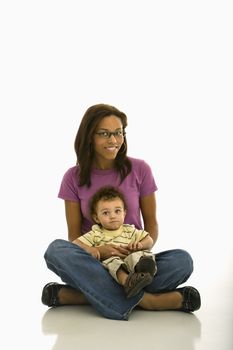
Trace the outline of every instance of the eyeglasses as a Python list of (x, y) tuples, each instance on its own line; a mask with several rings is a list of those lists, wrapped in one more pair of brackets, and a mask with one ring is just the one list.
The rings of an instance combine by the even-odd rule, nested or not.
[(104, 131), (96, 132), (96, 134), (100, 137), (104, 139), (108, 139), (109, 138), (113, 135), (114, 137), (119, 139), (123, 137), (125, 134), (126, 133), (121, 130), (113, 132), (108, 131)]

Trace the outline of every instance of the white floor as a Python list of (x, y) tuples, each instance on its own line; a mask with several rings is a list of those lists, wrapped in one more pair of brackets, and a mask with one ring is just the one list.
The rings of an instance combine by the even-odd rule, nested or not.
[[(230, 256), (223, 253), (220, 265), (205, 279), (200, 277), (207, 269), (204, 263), (204, 259), (197, 264), (196, 271), (187, 284), (192, 284), (198, 287), (202, 296), (202, 308), (194, 314), (189, 314), (178, 312), (150, 312), (137, 309), (132, 312), (129, 321), (117, 321), (105, 319), (94, 311), (90, 306), (72, 306), (49, 309), (40, 303), (41, 287), (49, 280), (59, 281), (57, 277), (50, 273), (43, 264), (43, 259), (39, 260), (36, 252), (29, 265), (15, 251), (15, 257), (18, 262), (18, 272), (12, 280), (8, 278), (3, 285), (5, 298), (1, 310), (3, 332), (0, 339), (5, 345), (0, 348), (7, 349), (34, 349), (53, 350), (94, 349), (110, 350), (125, 348), (142, 349), (147, 347), (151, 349), (208, 350), (232, 350), (233, 346), (232, 328), (233, 324), (232, 278), (230, 270)], [(196, 276), (199, 269), (199, 278)]]

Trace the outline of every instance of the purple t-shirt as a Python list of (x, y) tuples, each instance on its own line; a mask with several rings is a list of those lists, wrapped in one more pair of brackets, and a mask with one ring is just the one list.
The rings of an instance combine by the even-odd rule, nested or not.
[(120, 184), (120, 175), (113, 169), (103, 170), (97, 169), (93, 169), (91, 175), (91, 185), (89, 188), (86, 186), (79, 186), (78, 183), (79, 165), (69, 168), (63, 177), (59, 192), (57, 197), (70, 201), (79, 202), (83, 219), (82, 228), (82, 234), (90, 231), (93, 224), (93, 221), (90, 216), (88, 207), (90, 199), (97, 190), (102, 187), (107, 185), (116, 187), (124, 193), (128, 208), (124, 224), (134, 224), (137, 229), (143, 229), (142, 224), (140, 210), (139, 199), (156, 191), (157, 187), (150, 167), (144, 160), (137, 159), (129, 157), (132, 164), (132, 169), (129, 175)]

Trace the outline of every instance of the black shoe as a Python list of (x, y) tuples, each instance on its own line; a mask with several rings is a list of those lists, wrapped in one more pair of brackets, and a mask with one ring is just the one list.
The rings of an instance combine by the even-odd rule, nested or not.
[(154, 276), (157, 271), (157, 267), (155, 262), (152, 257), (146, 256), (142, 256), (138, 262), (135, 266), (135, 272), (145, 272), (143, 273), (149, 272), (152, 277), (154, 277)]
[(198, 290), (193, 287), (187, 286), (188, 287), (178, 288), (174, 291), (178, 291), (182, 296), (183, 297), (182, 306), (179, 310), (181, 311), (188, 312), (192, 312), (198, 310), (201, 306), (201, 299)]
[(60, 304), (58, 298), (58, 293), (62, 287), (66, 287), (66, 285), (55, 283), (57, 282), (51, 282), (47, 284), (43, 288), (41, 300), (43, 304), (49, 306), (49, 307), (54, 306), (59, 306)]

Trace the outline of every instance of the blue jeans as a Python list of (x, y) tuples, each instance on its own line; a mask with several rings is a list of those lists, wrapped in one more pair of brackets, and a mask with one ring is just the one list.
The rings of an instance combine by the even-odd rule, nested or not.
[(155, 293), (174, 290), (179, 285), (186, 281), (193, 271), (193, 264), (191, 256), (184, 250), (178, 249), (166, 251), (156, 254), (156, 260), (158, 269), (153, 282), (142, 291), (132, 298), (127, 299), (123, 288), (111, 276), (107, 270), (103, 267), (102, 263), (93, 257), (77, 245), (65, 240), (57, 239), (50, 244), (44, 255), (48, 268), (58, 275), (62, 281), (83, 293), (92, 306), (101, 314), (106, 318), (122, 320), (128, 320), (130, 314), (133, 309), (141, 300), (145, 291), (151, 293)]

